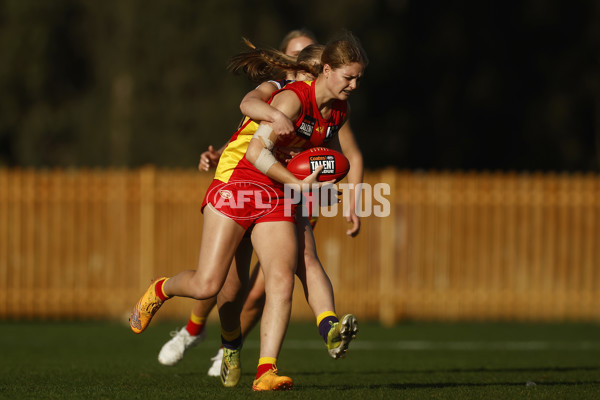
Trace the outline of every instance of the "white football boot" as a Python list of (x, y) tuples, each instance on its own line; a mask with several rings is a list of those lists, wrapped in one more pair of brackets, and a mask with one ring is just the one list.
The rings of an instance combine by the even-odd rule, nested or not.
[(212, 364), (208, 371), (208, 376), (217, 377), (221, 376), (221, 370), (223, 355), (223, 348), (221, 347), (215, 356), (211, 358)]
[(164, 344), (159, 353), (158, 359), (161, 364), (168, 366), (172, 366), (178, 363), (183, 358), (186, 351), (190, 348), (195, 346), (204, 340), (206, 336), (206, 328), (197, 336), (191, 336), (184, 326), (180, 331), (173, 331), (169, 334), (173, 337), (168, 342)]

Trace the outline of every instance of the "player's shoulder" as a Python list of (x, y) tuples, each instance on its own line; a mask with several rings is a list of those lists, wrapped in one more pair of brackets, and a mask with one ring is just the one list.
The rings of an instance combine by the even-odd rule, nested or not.
[(290, 90), (286, 90), (285, 89), (278, 91), (274, 94), (270, 103), (272, 106), (278, 109), (282, 112), (289, 118), (293, 120), (297, 118), (302, 108), (302, 100), (295, 91)]
[(285, 101), (292, 102), (296, 103), (301, 101), (296, 91), (290, 90), (285, 90), (286, 88), (275, 93), (274, 98), (278, 99), (280, 101)]
[(290, 83), (283, 88), (282, 92), (288, 91), (293, 92), (301, 99), (309, 99), (310, 97), (312, 81), (295, 81)]

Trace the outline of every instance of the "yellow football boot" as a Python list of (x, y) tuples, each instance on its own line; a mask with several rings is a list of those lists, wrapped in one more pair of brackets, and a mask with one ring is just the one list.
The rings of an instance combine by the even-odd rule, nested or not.
[(356, 317), (351, 314), (346, 314), (339, 322), (331, 323), (331, 327), (327, 337), (327, 347), (329, 355), (333, 358), (337, 359), (345, 357), (350, 342), (355, 339), (358, 331), (358, 323)]
[(252, 389), (255, 391), (270, 391), (291, 390), (293, 386), (293, 382), (291, 378), (286, 376), (281, 376), (277, 375), (277, 369), (270, 369), (270, 370), (266, 372), (257, 379), (253, 381)]
[(241, 348), (231, 349), (223, 348), (223, 357), (221, 367), (221, 373), (220, 375), (223, 386), (228, 387), (233, 387), (237, 385), (240, 379), (241, 375), (241, 365), (240, 358)]
[(132, 331), (138, 334), (145, 330), (154, 315), (162, 305), (164, 301), (159, 298), (156, 294), (156, 290), (155, 288), (157, 283), (164, 278), (159, 278), (153, 282), (133, 309), (130, 315), (129, 320)]

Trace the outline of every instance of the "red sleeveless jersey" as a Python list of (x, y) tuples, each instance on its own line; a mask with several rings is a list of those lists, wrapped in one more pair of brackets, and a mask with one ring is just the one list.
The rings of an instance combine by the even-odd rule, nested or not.
[[(273, 93), (269, 102), (270, 103), (275, 95), (284, 90), (292, 90), (299, 97), (301, 104), (301, 113), (294, 122), (296, 130), (296, 135), (286, 140), (281, 139), (277, 141), (273, 150), (274, 155), (281, 163), (284, 159), (284, 154), (276, 149), (280, 147), (300, 147), (306, 149), (325, 145), (336, 135), (345, 121), (347, 113), (347, 101), (336, 100), (333, 102), (330, 116), (326, 119), (321, 116), (316, 103), (314, 81), (303, 81), (288, 84), (284, 88)], [(270, 179), (266, 175), (259, 171), (246, 159), (245, 154), (249, 143), (259, 124), (247, 118), (239, 129), (232, 137), (221, 157), (214, 178), (225, 183), (232, 181), (251, 181), (269, 185), (281, 189), (283, 185)]]
[(314, 81), (306, 81), (302, 82), (296, 82), (289, 84), (282, 89), (274, 93), (271, 98), (283, 90), (292, 90), (297, 95), (301, 102), (301, 113), (295, 122), (296, 136), (286, 141), (278, 141), (277, 146), (312, 148), (324, 145), (334, 137), (344, 122), (347, 114), (347, 105), (346, 101), (337, 100), (333, 102), (330, 116), (327, 120), (321, 116), (316, 103)]

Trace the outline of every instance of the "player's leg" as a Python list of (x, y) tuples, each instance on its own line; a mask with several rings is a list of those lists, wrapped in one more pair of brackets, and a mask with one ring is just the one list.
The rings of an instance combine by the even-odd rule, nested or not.
[(223, 354), (220, 375), (223, 385), (227, 387), (232, 387), (237, 385), (241, 376), (241, 365), (240, 358), (242, 343), (242, 333), (241, 329), (240, 316), (248, 288), (248, 281), (249, 267), (252, 255), (252, 248), (250, 240), (243, 240), (238, 247), (234, 261), (231, 266), (226, 280), (217, 297), (217, 302), (220, 316), (222, 348)]
[[(195, 302), (187, 325), (177, 331), (170, 332), (172, 337), (162, 348), (158, 357), (160, 363), (164, 365), (174, 365), (182, 359), (188, 349), (197, 345), (206, 338), (205, 322), (217, 302), (217, 297), (206, 300), (199, 300)], [(243, 336), (254, 327), (262, 315), (265, 295), (264, 290), (264, 279), (258, 262), (250, 277), (248, 297), (244, 303), (241, 318), (241, 327)], [(251, 260), (252, 250), (250, 239), (245, 237), (239, 245), (231, 269), (237, 265), (248, 265)], [(220, 377), (223, 354), (222, 346), (215, 356), (211, 358), (212, 363), (207, 372), (209, 376)]]
[(147, 326), (164, 301), (173, 296), (189, 297), (197, 299), (206, 299), (216, 296), (220, 290), (225, 280), (236, 249), (244, 234), (245, 228), (236, 222), (217, 211), (209, 204), (204, 211), (204, 222), (198, 267), (195, 271), (191, 270), (183, 271), (171, 278), (160, 278), (154, 281), (133, 309), (130, 318), (131, 329), (136, 333), (141, 333)]
[(334, 293), (331, 283), (317, 255), (316, 246), (311, 224), (307, 218), (297, 215), (297, 226), (299, 242), (299, 248), (298, 253), (300, 258), (298, 262), (297, 274), (303, 285), (306, 299), (316, 318), (318, 329), (326, 344), (330, 356), (336, 359), (345, 356), (350, 342), (355, 338), (358, 331), (358, 324), (356, 318), (351, 314), (344, 315), (340, 322), (335, 311)]
[[(264, 276), (260, 268), (260, 263), (257, 263), (254, 268), (250, 276), (249, 285), (250, 287), (249, 292), (244, 304), (240, 318), (241, 322), (241, 328), (243, 339), (250, 332), (261, 318), (265, 299)], [(223, 354), (223, 346), (218, 351), (215, 356), (211, 358), (212, 363), (208, 371), (208, 376), (220, 377), (221, 373)]]
[(240, 315), (247, 296), (249, 283), (249, 267), (251, 260), (253, 250), (251, 241), (248, 239), (243, 239), (237, 249), (226, 280), (217, 297), (217, 301), (222, 328), (228, 331), (234, 329), (240, 329)]
[(266, 297), (265, 292), (265, 285), (264, 274), (260, 267), (260, 263), (256, 263), (251, 275), (249, 284), (250, 288), (241, 313), (241, 324), (243, 337), (244, 335), (245, 338), (258, 322), (261, 318), (263, 311)]
[(260, 356), (256, 379), (253, 383), (253, 390), (281, 390), (291, 388), (293, 384), (291, 378), (277, 375), (276, 363), (288, 325), (291, 312), (292, 298), (297, 257), (297, 244), (295, 226), (291, 221), (278, 221), (276, 222), (264, 222), (256, 225), (252, 234), (252, 242), (261, 264), (264, 275), (266, 298), (261, 322), (260, 343)]

